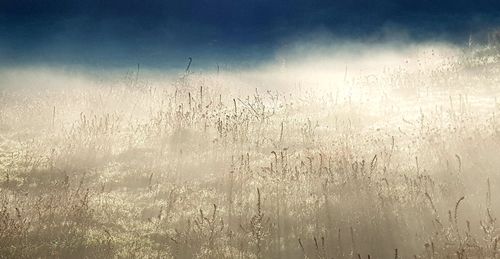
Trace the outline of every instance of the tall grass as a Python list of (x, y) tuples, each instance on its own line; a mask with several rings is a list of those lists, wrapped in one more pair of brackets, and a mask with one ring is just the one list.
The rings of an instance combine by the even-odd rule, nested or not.
[(415, 71), (395, 68), (377, 75), (352, 77), (327, 88), (284, 88), (269, 86), (249, 89), (235, 85), (223, 71), (213, 75), (190, 73), (165, 85), (148, 81), (147, 77), (131, 73), (123, 80), (109, 85), (38, 89), (32, 88), (4, 89), (0, 99), (0, 256), (6, 258), (373, 258), (498, 258), (499, 233), (495, 215), (500, 209), (496, 201), (500, 150), (497, 93), (499, 63), (497, 57), (486, 59), (467, 53), (444, 62), (440, 67)]

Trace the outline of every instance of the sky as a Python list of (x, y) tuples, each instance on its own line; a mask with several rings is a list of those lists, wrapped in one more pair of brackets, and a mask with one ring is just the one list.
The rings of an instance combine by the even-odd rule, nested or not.
[(453, 0), (283, 0), (104, 0), (0, 0), (0, 64), (6, 66), (40, 64), (69, 64), (100, 67), (117, 67), (140, 63), (152, 67), (184, 67), (188, 56), (194, 59), (193, 65), (208, 66), (216, 63), (238, 65), (272, 60), (280, 50), (303, 44), (312, 48), (317, 44), (333, 44), (352, 41), (368, 43), (378, 43), (386, 41), (418, 42), (425, 41), (444, 41), (456, 44), (466, 44), (469, 35), (496, 28), (500, 23), (500, 2), (496, 0), (477, 0), (473, 1)]

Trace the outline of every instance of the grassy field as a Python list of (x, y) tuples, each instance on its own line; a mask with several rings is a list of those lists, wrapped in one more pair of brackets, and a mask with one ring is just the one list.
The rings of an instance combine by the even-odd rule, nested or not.
[(328, 71), (317, 77), (303, 77), (277, 68), (266, 74), (223, 71), (209, 73), (193, 72), (159, 80), (142, 73), (139, 69), (105, 82), (78, 80), (69, 75), (59, 81), (28, 72), (4, 72), (0, 98), (0, 257), (5, 258), (500, 258), (500, 230), (496, 218), (500, 211), (500, 131), (499, 127), (500, 57), (493, 47), (474, 50), (461, 50), (452, 56), (440, 56), (432, 51), (421, 59), (413, 57), (370, 72), (357, 71), (351, 67), (341, 69), (338, 76), (329, 78)]

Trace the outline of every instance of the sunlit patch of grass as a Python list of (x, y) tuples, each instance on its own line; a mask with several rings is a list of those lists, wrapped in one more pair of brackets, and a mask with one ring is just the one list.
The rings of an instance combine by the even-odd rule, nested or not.
[[(8, 258), (30, 257), (89, 258), (171, 258), (376, 258), (496, 258), (500, 231), (494, 219), (500, 208), (496, 203), (500, 144), (497, 114), (499, 107), (495, 98), (499, 64), (495, 58), (482, 60), (467, 52), (429, 65), (415, 64), (388, 69), (379, 74), (342, 76), (339, 83), (329, 84), (327, 72), (314, 80), (315, 88), (274, 86), (245, 88), (241, 81), (245, 78), (265, 82), (258, 73), (244, 75), (230, 74), (204, 75), (191, 73), (173, 81), (154, 83), (132, 75), (110, 85), (41, 90), (7, 89), (0, 95), (0, 256)], [(309, 71), (301, 74), (275, 78), (281, 85), (299, 77), (304, 81)]]

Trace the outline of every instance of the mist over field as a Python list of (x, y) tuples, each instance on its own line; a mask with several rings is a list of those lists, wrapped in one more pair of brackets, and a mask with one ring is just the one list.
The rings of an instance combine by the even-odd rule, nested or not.
[(499, 196), (500, 144), (500, 48), (499, 5), (492, 1), (348, 1), (188, 1), (177, 3), (170, 1), (34, 1), (0, 2), (0, 258), (401, 258), (500, 258)]

